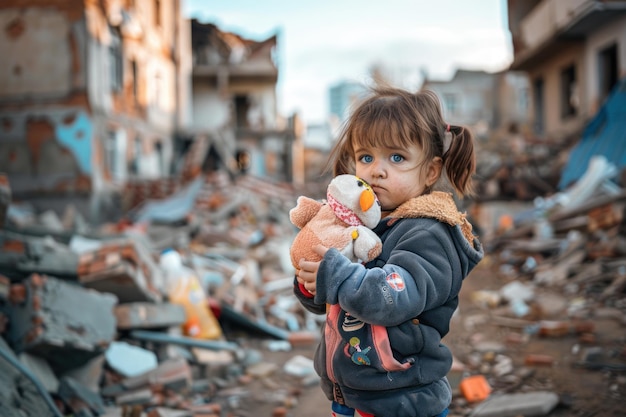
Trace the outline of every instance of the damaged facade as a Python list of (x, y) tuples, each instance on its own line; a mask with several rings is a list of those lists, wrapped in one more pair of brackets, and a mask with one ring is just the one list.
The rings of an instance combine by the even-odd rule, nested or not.
[[(604, 155), (619, 170), (623, 169), (626, 156), (621, 146), (623, 112), (620, 108), (626, 69), (626, 7), (623, 2), (578, 0), (566, 1), (522, 1), (508, 0), (507, 5), (509, 27), (513, 42), (513, 61), (504, 75), (523, 74), (527, 79), (526, 93), (527, 111), (526, 123), (511, 123), (503, 129), (493, 131), (490, 143), (482, 144), (478, 165), (479, 193), (481, 199), (512, 199), (529, 201), (564, 190), (583, 174), (593, 156)], [(624, 175), (618, 173), (614, 181), (622, 186)]]
[(626, 5), (620, 1), (577, 0), (573, 1), (543, 0), (528, 1), (511, 0), (507, 1), (509, 29), (512, 35), (514, 54), (511, 70), (527, 72), (530, 77), (533, 126), (536, 134), (557, 141), (562, 141), (579, 134), (584, 126), (599, 109), (619, 80), (626, 75)]
[(452, 120), (457, 124), (469, 126), (479, 139), (484, 139), (491, 133), (498, 129), (524, 125), (528, 122), (528, 105), (527, 101), (528, 81), (524, 73), (513, 71), (504, 71), (496, 73), (475, 70), (459, 69), (450, 80), (444, 81), (425, 79), (421, 88), (434, 91), (438, 94), (442, 101), (444, 116), (447, 120)]
[(168, 172), (173, 150), (172, 135), (180, 125), (184, 92), (178, 82), (188, 60), (188, 47), (184, 42), (184, 22), (181, 18), (179, 2), (174, 0), (107, 1), (77, 0), (40, 2), (40, 1), (3, 1), (0, 10), (0, 45), (4, 58), (0, 64), (0, 165), (9, 177), (15, 199), (26, 198), (48, 208), (67, 202), (68, 196), (84, 212), (96, 219), (105, 211), (117, 208), (111, 197), (128, 178), (158, 178)]
[(194, 151), (195, 164), (205, 171), (224, 168), (235, 174), (244, 173), (290, 182), (298, 165), (293, 163), (293, 152), (294, 140), (299, 136), (297, 116), (291, 116), (287, 121), (278, 117), (276, 86), (278, 80), (277, 53), (278, 35), (274, 34), (265, 40), (257, 41), (244, 38), (234, 33), (222, 31), (212, 23), (205, 24), (193, 19), (191, 23), (191, 38), (193, 62), (192, 81), (192, 98), (193, 118), (192, 127), (181, 139), (181, 145), (184, 149), (192, 144), (196, 147)]
[(5, 1), (0, 7), (0, 47), (5, 57), (0, 66), (0, 165), (8, 177), (15, 201), (27, 200), (37, 207), (59, 211), (70, 201), (94, 223), (119, 215), (143, 200), (171, 194), (200, 172), (225, 168), (233, 174), (245, 172), (287, 181), (293, 179), (293, 151), (296, 117), (282, 123), (278, 116), (275, 90), (278, 74), (275, 59), (277, 35), (258, 43), (182, 17), (180, 2), (172, 0), (107, 1), (79, 0), (43, 2), (33, 1)]

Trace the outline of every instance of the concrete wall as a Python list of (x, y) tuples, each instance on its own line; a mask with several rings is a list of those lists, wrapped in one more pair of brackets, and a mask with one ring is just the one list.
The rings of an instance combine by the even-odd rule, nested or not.
[(585, 50), (585, 72), (586, 76), (585, 83), (587, 100), (585, 104), (587, 114), (595, 114), (602, 104), (600, 97), (599, 86), (598, 62), (597, 61), (599, 52), (612, 44), (617, 44), (617, 60), (619, 67), (619, 75), (620, 79), (626, 77), (626, 15), (623, 18), (611, 24), (605, 25), (587, 39), (587, 46)]
[(230, 119), (230, 100), (224, 98), (213, 88), (206, 83), (201, 83), (195, 82), (193, 89), (193, 101), (192, 99), (193, 114), (192, 129), (198, 131), (217, 129), (228, 123)]
[(440, 98), (442, 103), (444, 119), (452, 124), (463, 125), (471, 127), (476, 135), (486, 134), (486, 128), (492, 127), (494, 120), (495, 101), (497, 97), (495, 90), (497, 76), (481, 71), (471, 71), (459, 70), (450, 81), (426, 81), (421, 88), (435, 91)]
[[(158, 178), (168, 175), (173, 152), (172, 138), (184, 121), (190, 119), (190, 78), (179, 82), (179, 77), (191, 74), (191, 48), (188, 36), (179, 36), (179, 31), (187, 29), (177, 0), (136, 0), (128, 7), (129, 2), (118, 0), (103, 2), (84, 0), (49, 1), (25, 0), (7, 0), (0, 4), (0, 89), (0, 170), (7, 173), (14, 196), (34, 199), (42, 193), (56, 199), (63, 195), (73, 198), (79, 193), (89, 200), (93, 219), (101, 200), (122, 189), (126, 181), (133, 178)], [(114, 77), (112, 51), (118, 47), (121, 77)], [(179, 71), (177, 61), (187, 65)], [(160, 10), (155, 10), (155, 4), (161, 4)]]
[[(586, 69), (579, 47), (573, 46), (569, 47), (563, 47), (558, 55), (544, 61), (538, 66), (529, 71), (529, 76), (531, 83), (540, 78), (543, 79), (544, 85), (543, 121), (544, 125), (544, 131), (549, 136), (556, 136), (561, 137), (576, 132), (584, 122), (587, 116), (582, 113), (586, 106), (583, 103), (587, 101), (586, 90), (580, 86), (580, 80), (586, 79), (585, 71)], [(576, 70), (576, 74), (579, 81), (578, 96), (579, 105), (579, 115), (566, 118), (561, 118), (561, 72), (570, 65), (574, 65)]]
[[(508, 0), (510, 29), (512, 33), (515, 52), (514, 67), (527, 71), (532, 85), (538, 80), (544, 80), (542, 107), (534, 109), (533, 115), (540, 113), (542, 120), (533, 120), (538, 134), (551, 140), (559, 140), (579, 132), (600, 107), (608, 92), (609, 85), (600, 72), (600, 52), (614, 44), (617, 50), (617, 78), (626, 77), (626, 11), (622, 2), (605, 2), (594, 0), (542, 0), (533, 4)], [(564, 95), (561, 87), (563, 70), (573, 65), (575, 69), (575, 100), (577, 104), (575, 114), (563, 115)], [(531, 100), (534, 107), (539, 103), (532, 90)]]
[(4, 58), (0, 61), (0, 88), (3, 98), (19, 97), (25, 95), (35, 95), (49, 98), (65, 97), (73, 89), (71, 71), (73, 58), (72, 45), (70, 44), (71, 22), (61, 13), (46, 9), (28, 9), (24, 10), (13, 8), (0, 11), (0, 27), (4, 29), (5, 36), (0, 36), (0, 49)]

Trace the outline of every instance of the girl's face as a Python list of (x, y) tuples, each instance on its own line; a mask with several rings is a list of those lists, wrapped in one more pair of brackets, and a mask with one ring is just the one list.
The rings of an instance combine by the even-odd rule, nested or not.
[(436, 158), (425, 163), (422, 149), (417, 145), (406, 148), (386, 147), (360, 147), (355, 150), (356, 175), (369, 183), (378, 197), (382, 207), (383, 217), (411, 198), (422, 195), (428, 187), (432, 186), (438, 180), (441, 170), (441, 158)]

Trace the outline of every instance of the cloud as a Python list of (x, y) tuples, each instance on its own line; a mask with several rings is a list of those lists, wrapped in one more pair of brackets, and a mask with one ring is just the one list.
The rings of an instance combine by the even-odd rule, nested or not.
[(287, 60), (282, 68), (285, 78), (283, 93), (284, 97), (283, 108), (306, 111), (305, 117), (321, 121), (327, 113), (327, 91), (330, 86), (340, 81), (347, 80), (368, 83), (369, 79), (369, 70), (373, 64), (380, 64), (398, 86), (409, 88), (418, 88), (422, 80), (421, 71), (426, 70), (430, 78), (444, 80), (450, 78), (458, 68), (479, 69), (491, 72), (502, 70), (508, 66), (511, 57), (506, 48), (507, 38), (501, 31), (491, 30), (484, 30), (473, 32), (467, 36), (458, 35), (448, 30), (432, 30), (425, 29), (413, 34), (412, 38), (391, 38), (383, 40), (374, 39), (370, 42), (351, 45), (347, 43), (328, 43), (325, 47), (297, 50)]

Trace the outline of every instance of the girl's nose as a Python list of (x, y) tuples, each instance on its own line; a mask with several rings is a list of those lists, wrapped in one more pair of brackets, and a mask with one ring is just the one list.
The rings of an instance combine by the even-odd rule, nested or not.
[(384, 178), (386, 174), (385, 168), (383, 163), (378, 162), (376, 162), (372, 164), (371, 169), (372, 176), (375, 178)]

